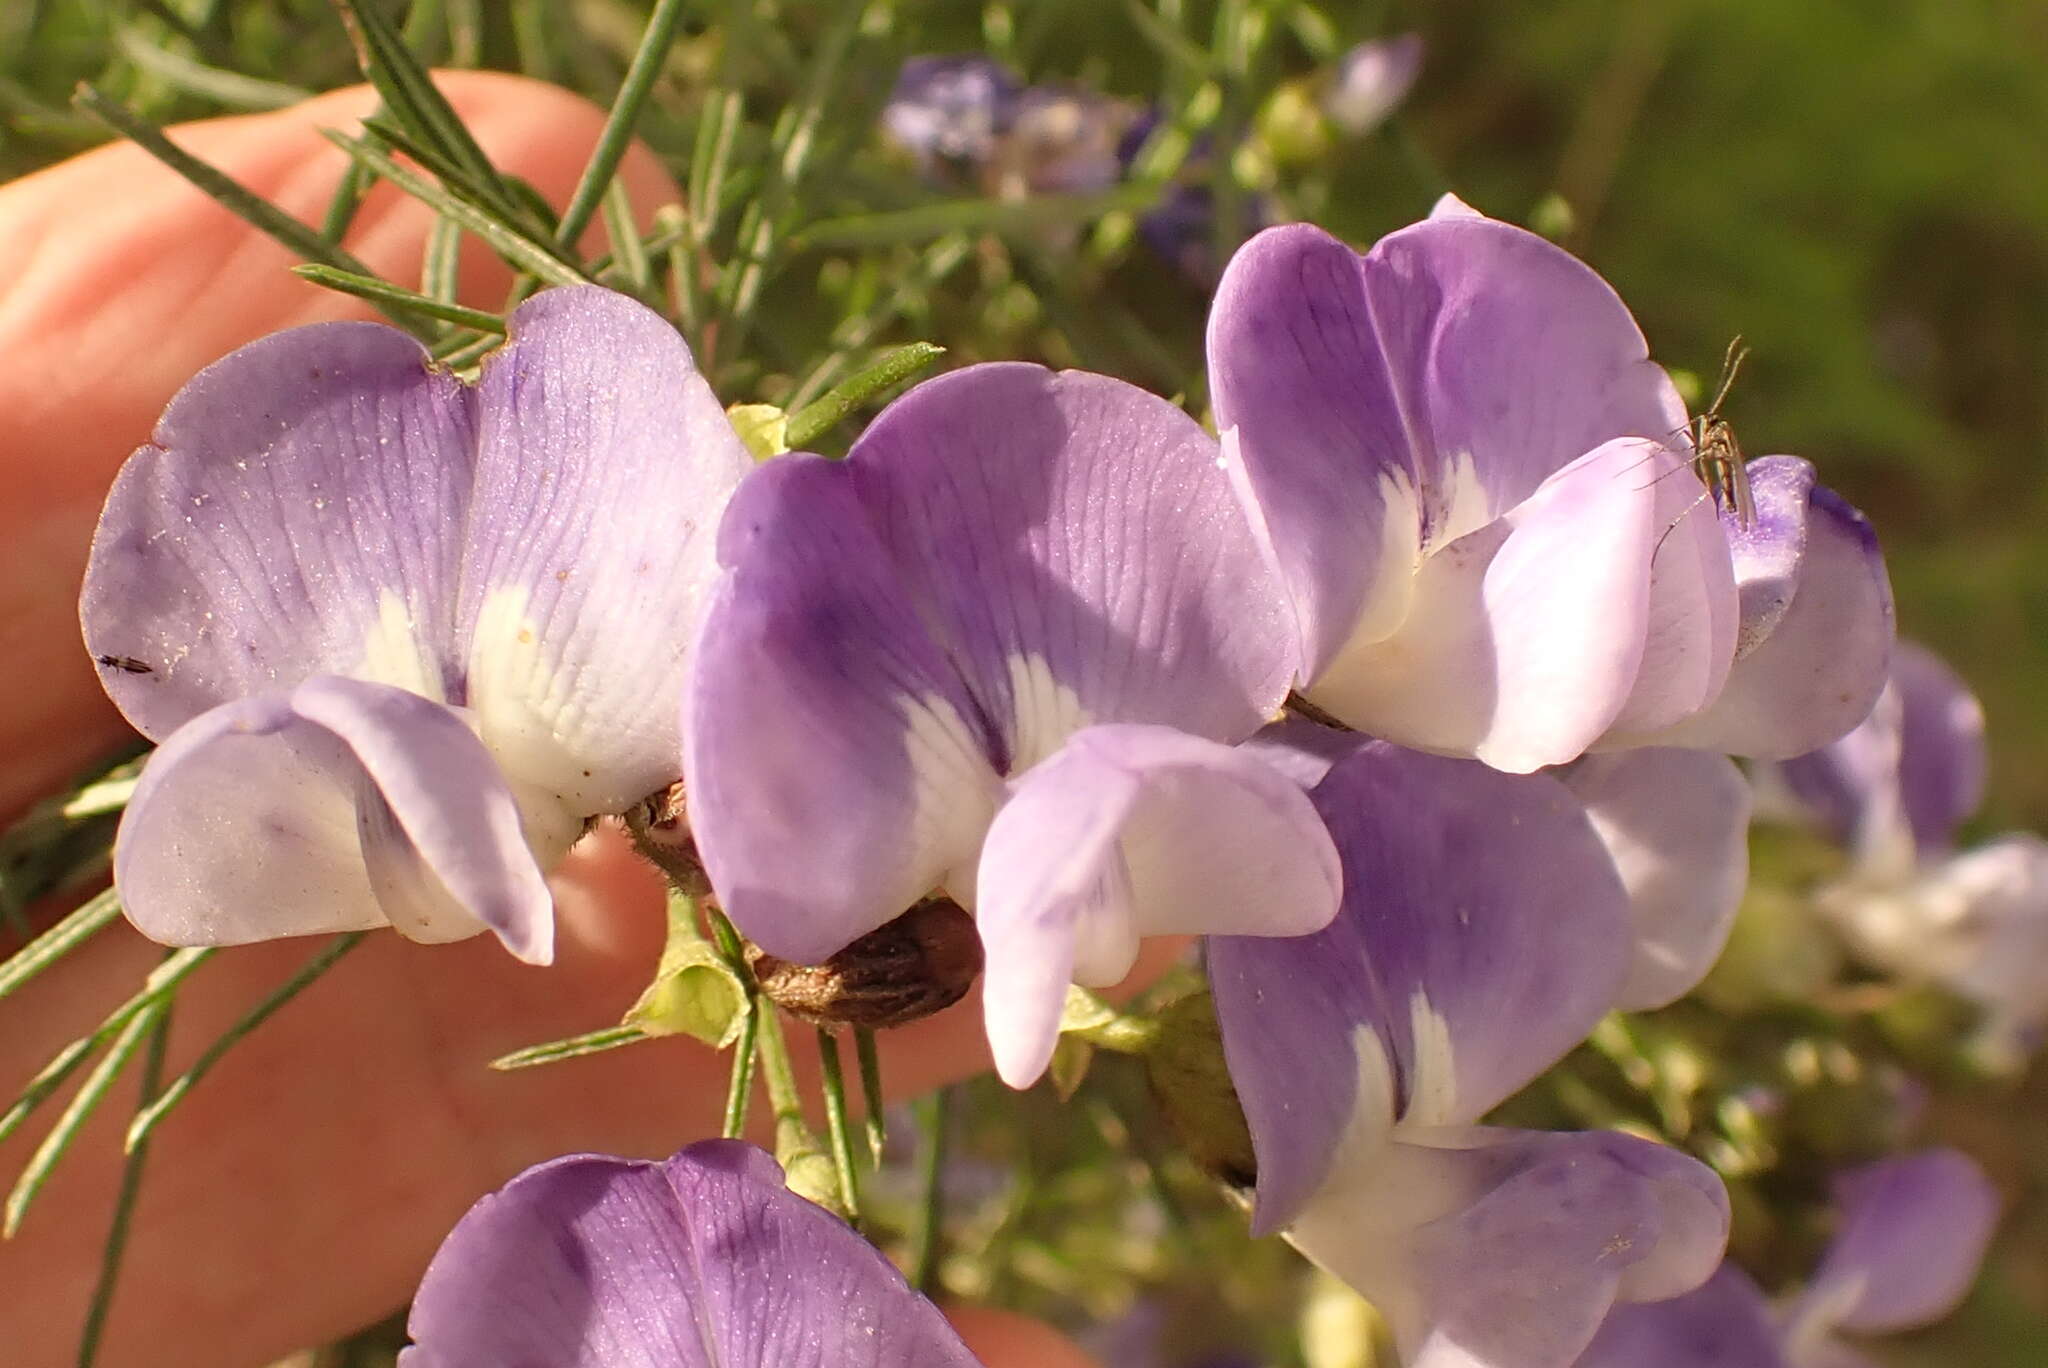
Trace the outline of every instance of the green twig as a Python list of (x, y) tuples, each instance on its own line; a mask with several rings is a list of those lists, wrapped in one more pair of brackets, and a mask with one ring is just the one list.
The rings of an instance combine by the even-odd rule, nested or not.
[(872, 1029), (860, 1026), (854, 1033), (864, 1103), (864, 1126), (872, 1164), (880, 1166), (886, 1140), (885, 1119), (885, 1106), (876, 1036)]
[[(103, 1245), (101, 1265), (81, 1331), (77, 1368), (91, 1368), (97, 1359), (99, 1346), (123, 1259), (134, 1205), (139, 1192), (148, 1148), (146, 1143), (131, 1147), (125, 1159), (108, 1232)], [(139, 1101), (146, 1106), (157, 1096), (167, 1051), (171, 1006), (166, 1000), (155, 1013), (140, 1072)]]
[[(362, 275), (375, 275), (365, 263), (208, 164), (177, 147), (161, 130), (88, 84), (81, 84), (74, 95), (74, 105), (142, 148), (233, 213), (306, 259)], [(385, 309), (388, 318), (419, 335), (426, 336), (417, 321)]]
[(859, 1210), (858, 1179), (851, 1139), (844, 1073), (837, 1039), (829, 1030), (819, 1027), (817, 1034), (829, 1143), (841, 1200), (851, 1220), (857, 1220)]
[(616, 180), (604, 198), (604, 217), (608, 235), (613, 246), (612, 259), (634, 294), (645, 297), (651, 293), (653, 278), (647, 244), (640, 234), (632, 204), (624, 182)]
[(789, 415), (785, 441), (791, 449), (802, 450), (868, 400), (911, 378), (944, 354), (944, 348), (921, 341), (893, 349), (815, 401)]
[(293, 267), (293, 273), (323, 287), (378, 303), (387, 304), (493, 336), (503, 336), (507, 329), (505, 320), (497, 315), (451, 303), (395, 285), (374, 277), (358, 275), (314, 262)]
[[(364, 140), (355, 139), (331, 129), (321, 131), (333, 143), (408, 194), (423, 201), (487, 243), (512, 264), (553, 285), (588, 283), (581, 271), (558, 258), (551, 249), (399, 164)], [(357, 265), (331, 263), (361, 275), (375, 274)]]
[(109, 888), (79, 907), (16, 954), (0, 964), (0, 1000), (3, 1000), (119, 918), (123, 909), (117, 891)]
[(578, 240), (600, 206), (631, 141), (642, 108), (664, 66), (686, 4), (681, 0), (657, 0), (591, 157), (561, 217), (555, 240), (572, 252)]
[(928, 1295), (935, 1293), (943, 1240), (943, 1172), (945, 1168), (950, 1105), (950, 1091), (942, 1089), (917, 1100), (912, 1106), (919, 1137), (917, 1176), (920, 1194), (916, 1222), (911, 1233), (910, 1282), (917, 1290)]
[(145, 1146), (152, 1133), (233, 1046), (252, 1032), (280, 1008), (318, 979), (365, 939), (368, 933), (359, 931), (337, 936), (297, 973), (238, 1020), (159, 1095), (152, 1086), (150, 1099), (139, 1109), (128, 1130), (125, 1143), (126, 1151), (132, 1155)]
[(169, 1007), (159, 999), (146, 1006), (123, 1025), (106, 1055), (95, 1067), (30, 1160), (5, 1201), (4, 1216), (0, 1216), (0, 1238), (12, 1239), (17, 1233), (30, 1206), (126, 1066)]

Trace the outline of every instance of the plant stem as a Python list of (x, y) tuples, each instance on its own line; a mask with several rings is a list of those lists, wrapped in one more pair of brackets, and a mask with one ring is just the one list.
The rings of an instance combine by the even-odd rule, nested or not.
[(858, 1180), (851, 1140), (844, 1073), (837, 1039), (829, 1030), (819, 1027), (817, 1031), (830, 1150), (839, 1186), (841, 1200), (853, 1219), (858, 1217)]
[(920, 1194), (916, 1223), (911, 1234), (910, 1283), (920, 1292), (929, 1295), (935, 1291), (943, 1238), (943, 1172), (946, 1160), (951, 1092), (942, 1088), (913, 1103), (913, 1112), (920, 1140), (917, 1170)]
[[(103, 1249), (101, 1266), (81, 1332), (77, 1368), (91, 1368), (97, 1359), (99, 1344), (117, 1282), (148, 1150), (147, 1141), (131, 1147), (124, 1162), (115, 1205)], [(139, 1098), (146, 1107), (157, 1095), (164, 1066), (172, 1004), (165, 1000), (157, 1010), (141, 1068)]]

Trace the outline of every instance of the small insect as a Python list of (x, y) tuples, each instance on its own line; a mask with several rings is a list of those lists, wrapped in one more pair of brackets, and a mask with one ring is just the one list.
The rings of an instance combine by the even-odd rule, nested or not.
[(104, 667), (135, 675), (145, 675), (154, 673), (154, 667), (138, 659), (122, 655), (108, 655), (102, 654), (95, 657), (97, 663)]
[(1692, 468), (1721, 512), (1734, 512), (1738, 526), (1745, 530), (1755, 525), (1756, 512), (1744, 458), (1729, 422), (1721, 416), (1720, 408), (1747, 353), (1739, 335), (1729, 345), (1718, 387), (1710, 404), (1690, 421), (1689, 430), (1693, 445)]

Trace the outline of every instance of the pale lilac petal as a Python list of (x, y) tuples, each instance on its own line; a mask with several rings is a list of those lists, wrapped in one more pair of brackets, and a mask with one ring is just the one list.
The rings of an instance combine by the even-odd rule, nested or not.
[(914, 1292), (886, 1259), (837, 1218), (784, 1188), (780, 1169), (763, 1152), (733, 1140), (693, 1144), (664, 1163), (585, 1155), (561, 1158), (529, 1169), (475, 1205), (450, 1233), (428, 1269), (412, 1307), (404, 1368), (874, 1368), (974, 1368), (977, 1363), (935, 1307)]
[(1811, 489), (1806, 537), (1795, 596), (1768, 636), (1737, 659), (1714, 705), (1659, 735), (1643, 739), (1646, 743), (1680, 745), (1767, 759), (1784, 759), (1810, 751), (1844, 734), (1869, 715), (1884, 685), (1893, 639), (1893, 608), (1888, 576), (1872, 530), (1864, 517), (1823, 486)]
[(847, 462), (862, 503), (894, 561), (903, 596), (917, 607), (998, 737), (998, 770), (1015, 776), (1090, 722), (1154, 722), (1231, 743), (1255, 731), (1282, 699), (1294, 669), (1284, 605), (1218, 464), (1218, 447), (1191, 418), (1163, 400), (1109, 377), (1014, 364), (969, 367), (920, 385), (885, 411), (858, 440)]
[(1312, 686), (1309, 697), (1339, 717), (1398, 744), (1475, 756), (1500, 769), (1524, 772), (1574, 759), (1618, 722), (1684, 715), (1714, 697), (1732, 647), (1733, 599), (1724, 556), (1716, 579), (1711, 557), (1695, 557), (1694, 522), (1713, 522), (1704, 505), (1671, 521), (1673, 483), (1660, 477), (1683, 468), (1673, 454), (1655, 443), (1621, 439), (1570, 464), (1508, 514), (1423, 560), (1408, 620), (1390, 638), (1350, 646)]
[(176, 731), (152, 757), (122, 821), (114, 869), (129, 917), (146, 935), (172, 945), (236, 944), (288, 935), (362, 929), (390, 922), (417, 940), (448, 940), (489, 928), (521, 959), (544, 964), (552, 957), (552, 903), (512, 794), (486, 751), (456, 712), (401, 689), (320, 675), (296, 687), (224, 703)]
[[(1397, 1113), (1405, 1124), (1470, 1123), (1577, 1045), (1610, 1007), (1631, 958), (1627, 901), (1611, 860), (1571, 793), (1553, 777), (1506, 775), (1475, 762), (1428, 756), (1373, 742), (1337, 764), (1313, 795), (1343, 859), (1344, 908), (1327, 930), (1297, 939), (1211, 937), (1208, 964), (1225, 1051), (1253, 1136), (1260, 1171), (1254, 1228), (1266, 1233), (1285, 1225), (1324, 1180), (1347, 1133), (1383, 1131)], [(1375, 1080), (1399, 1080), (1398, 1097), (1376, 1092)]]
[(509, 343), (485, 363), (477, 396), (479, 450), (460, 592), (462, 697), (477, 715), (480, 735), (514, 781), (546, 789), (578, 815), (619, 811), (679, 777), (678, 709), (689, 647), (715, 570), (713, 534), (726, 501), (752, 462), (674, 327), (620, 293), (588, 287), (545, 291), (512, 313)]
[(1607, 1132), (1556, 1134), (1479, 1129), (1427, 1133), (1393, 1143), (1377, 1161), (1322, 1190), (1288, 1233), (1295, 1246), (1366, 1295), (1388, 1318), (1406, 1362), (1418, 1368), (1571, 1368), (1617, 1301), (1655, 1300), (1686, 1292), (1709, 1277), (1722, 1258), (1730, 1218), (1725, 1191), (1710, 1170), (1679, 1152), (1641, 1139)]
[(1806, 550), (1811, 499), (1817, 473), (1809, 461), (1774, 455), (1749, 462), (1745, 468), (1756, 516), (1747, 528), (1734, 516), (1723, 516), (1722, 523), (1741, 589), (1742, 625), (1737, 653), (1745, 654), (1773, 633), (1795, 597)]
[(765, 949), (798, 963), (818, 963), (854, 938), (894, 918), (972, 860), (1000, 794), (981, 713), (920, 621), (858, 500), (851, 468), (815, 457), (790, 455), (767, 463), (750, 475), (730, 505), (718, 541), (728, 577), (713, 597), (685, 710), (685, 772), (693, 828), (701, 857), (729, 915)]
[(1789, 1368), (1778, 1343), (1769, 1305), (1753, 1281), (1734, 1264), (1726, 1263), (1697, 1290), (1672, 1299), (1616, 1306), (1574, 1368)]
[(1999, 1215), (1999, 1196), (1982, 1169), (1964, 1154), (1947, 1148), (1875, 1162), (1841, 1176), (1833, 1187), (1840, 1224), (1811, 1281), (1803, 1306), (1818, 1312), (1831, 1326), (1861, 1334), (1891, 1333), (1933, 1323), (1953, 1311), (1975, 1281)]
[(1652, 748), (1585, 757), (1559, 775), (1586, 807), (1589, 818), (1611, 854), (1629, 896), (1635, 937), (1633, 963), (1615, 1005), (1624, 1011), (1665, 1006), (1690, 991), (1710, 969), (1727, 941), (1747, 881), (1750, 787), (1727, 757), (1700, 751)]
[(1130, 972), (1142, 936), (1169, 933), (1296, 937), (1320, 930), (1336, 912), (1340, 876), (1336, 851), (1305, 790), (1255, 756), (1167, 728), (1127, 724), (1086, 728), (1020, 780), (990, 829), (980, 861), (975, 910), (985, 949), (984, 1005), (997, 1072), (1016, 1088), (1034, 1082), (1052, 1056), (1067, 983), (1107, 986)]
[(1905, 811), (1901, 779), (1904, 713), (1903, 700), (1895, 685), (1885, 687), (1868, 717), (1845, 735), (1815, 751), (1780, 762), (1757, 766), (1757, 781), (1766, 798), (1778, 800), (1779, 816), (1812, 822), (1828, 838), (1867, 864), (1876, 863), (1901, 876), (1909, 872), (1917, 860)]
[(117, 705), (138, 729), (156, 741), (213, 707), (325, 673), (376, 677), (433, 697), (450, 698), (461, 523), (473, 472), (474, 397), (448, 375), (434, 372), (421, 345), (396, 329), (365, 323), (326, 323), (282, 332), (253, 343), (202, 371), (172, 399), (153, 435), (116, 476), (96, 535), (80, 602), (86, 642)]
[(1420, 72), (1425, 46), (1420, 34), (1406, 33), (1392, 38), (1358, 44), (1341, 56), (1331, 87), (1325, 93), (1322, 106), (1331, 120), (1346, 132), (1359, 137), (1376, 127), (1402, 102)]
[(1372, 740), (1360, 733), (1332, 728), (1291, 713), (1277, 722), (1269, 724), (1240, 745), (1239, 749), (1256, 756), (1279, 769), (1304, 789), (1312, 789), (1320, 783), (1334, 764)]

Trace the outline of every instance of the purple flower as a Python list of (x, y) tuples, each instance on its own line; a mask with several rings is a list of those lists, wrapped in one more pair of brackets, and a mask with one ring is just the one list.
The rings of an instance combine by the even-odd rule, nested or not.
[(1020, 1087), (1050, 1058), (1067, 983), (1110, 984), (1130, 970), (1142, 936), (1171, 931), (1296, 935), (1325, 925), (1336, 908), (1337, 858), (1307, 796), (1268, 764), (1233, 749), (1281, 702), (1293, 664), (1282, 604), (1218, 467), (1215, 442), (1173, 405), (1108, 377), (999, 363), (969, 368), (921, 385), (880, 415), (843, 462), (788, 455), (756, 469), (736, 493), (719, 535), (720, 577), (707, 618), (684, 729), (693, 826), (706, 867), (730, 914), (767, 951), (795, 962), (818, 962), (940, 887), (975, 913), (986, 952), (985, 1012), (999, 1073)]
[(531, 1168), (476, 1204), (452, 1230), (424, 1275), (408, 1323), (414, 1344), (400, 1355), (401, 1368), (864, 1368), (976, 1368), (977, 1362), (934, 1306), (912, 1290), (889, 1262), (836, 1217), (787, 1190), (777, 1163), (753, 1146), (730, 1140), (698, 1142), (663, 1163), (589, 1155), (563, 1157)]
[(1366, 42), (1352, 47), (1341, 57), (1331, 86), (1324, 92), (1323, 107), (1330, 120), (1349, 134), (1360, 137), (1378, 126), (1399, 106), (1420, 74), (1425, 46), (1420, 34), (1408, 33), (1391, 38)]
[[(1725, 1193), (1708, 1169), (1660, 1145), (1616, 1134), (1546, 1134), (1483, 1128), (1473, 1123), (1581, 1041), (1629, 983), (1636, 958), (1629, 893), (1579, 800), (1554, 776), (1504, 774), (1479, 763), (1353, 741), (1311, 794), (1341, 853), (1344, 896), (1338, 918), (1318, 934), (1287, 940), (1212, 936), (1208, 963), (1228, 1064), (1247, 1115), (1257, 1160), (1254, 1230), (1283, 1230), (1302, 1251), (1359, 1289), (1386, 1314), (1408, 1363), (1476, 1368), (1565, 1368), (1616, 1302), (1669, 1297), (1699, 1284), (1719, 1261), (1729, 1221)], [(1289, 770), (1312, 778), (1314, 765), (1296, 759)]]
[(912, 153), (927, 175), (949, 166), (981, 167), (993, 159), (998, 137), (1007, 130), (1014, 116), (1019, 89), (1003, 66), (983, 56), (966, 55), (916, 57), (903, 64), (882, 114), (882, 124), (892, 139)]
[(417, 343), (387, 326), (335, 322), (287, 331), (239, 350), (190, 381), (115, 481), (94, 543), (80, 612), (109, 693), (135, 727), (159, 743), (122, 821), (114, 865), (129, 916), (147, 936), (172, 944), (223, 944), (392, 924), (416, 940), (452, 940), (489, 928), (521, 959), (545, 963), (552, 956), (552, 908), (542, 872), (574, 842), (588, 816), (620, 810), (674, 779), (680, 750), (672, 708), (712, 557), (708, 530), (750, 462), (679, 337), (651, 311), (603, 289), (546, 291), (513, 314), (510, 339), (472, 389), (433, 367)]
[(1751, 463), (1759, 515), (1748, 529), (1721, 519), (1687, 466), (1684, 408), (1620, 300), (1592, 271), (1545, 240), (1446, 200), (1429, 220), (1392, 234), (1363, 256), (1308, 224), (1269, 229), (1241, 249), (1224, 274), (1209, 325), (1208, 352), (1214, 402), (1231, 473), (1292, 605), (1309, 697), (1354, 727), (1389, 740), (1522, 772), (1571, 760), (1589, 748), (1660, 744), (1773, 756), (1798, 754), (1853, 727), (1876, 699), (1891, 638), (1890, 589), (1869, 526), (1790, 457)]
[(1616, 1309), (1576, 1368), (1820, 1368), (1867, 1368), (1867, 1360), (1840, 1340), (1838, 1334), (1883, 1335), (1930, 1325), (1952, 1312), (1974, 1281), (1997, 1219), (1997, 1195), (1977, 1164), (1957, 1151), (1937, 1149), (1877, 1162), (1842, 1175), (1835, 1184), (1836, 1232), (1807, 1287), (1775, 1312), (1746, 1274), (1730, 1262), (1697, 1291), (1670, 1300)]

